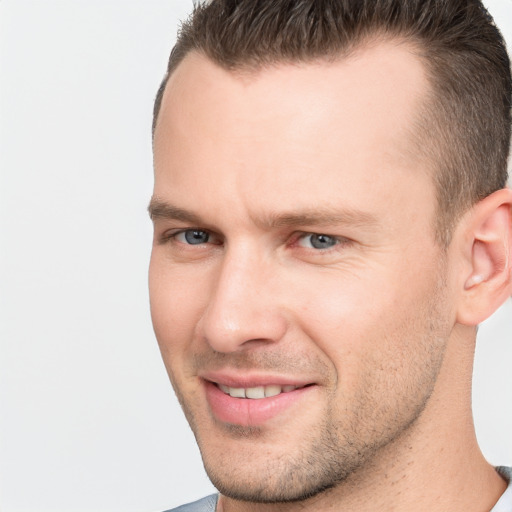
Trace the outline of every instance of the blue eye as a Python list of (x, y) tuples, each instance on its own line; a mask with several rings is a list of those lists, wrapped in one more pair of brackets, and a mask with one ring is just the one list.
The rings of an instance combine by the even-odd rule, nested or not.
[(192, 230), (186, 230), (177, 234), (176, 235), (176, 239), (181, 242), (191, 245), (196, 245), (208, 243), (210, 236), (208, 232), (201, 230), (196, 230), (190, 229)]
[(303, 247), (316, 249), (320, 250), (324, 249), (328, 249), (334, 246), (338, 243), (337, 239), (331, 236), (323, 234), (307, 234), (299, 239), (299, 245)]

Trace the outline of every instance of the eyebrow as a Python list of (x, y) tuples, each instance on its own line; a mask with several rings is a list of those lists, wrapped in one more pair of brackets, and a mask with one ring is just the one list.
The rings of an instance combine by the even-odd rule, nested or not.
[(379, 224), (377, 217), (367, 212), (351, 209), (343, 209), (343, 210), (327, 208), (307, 209), (296, 212), (288, 212), (271, 214), (265, 219), (264, 224), (272, 228), (276, 228), (293, 226), (342, 225), (369, 226), (375, 226)]
[[(274, 229), (293, 226), (320, 226), (351, 225), (359, 227), (375, 227), (379, 226), (379, 222), (378, 217), (370, 213), (352, 209), (340, 209), (322, 207), (311, 209), (303, 209), (296, 212), (279, 212), (267, 214), (263, 219), (253, 219), (256, 224), (267, 228)], [(161, 219), (170, 220), (176, 220), (193, 224), (199, 226), (205, 223), (204, 219), (190, 211), (173, 205), (154, 196), (149, 203), (148, 210), (150, 217), (153, 221)]]
[(176, 220), (191, 223), (198, 225), (203, 223), (199, 216), (189, 211), (170, 204), (156, 197), (152, 197), (148, 206), (148, 212), (150, 217), (153, 221), (161, 219), (170, 220)]

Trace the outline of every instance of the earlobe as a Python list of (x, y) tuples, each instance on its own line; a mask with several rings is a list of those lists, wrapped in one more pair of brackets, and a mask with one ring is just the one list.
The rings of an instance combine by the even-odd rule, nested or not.
[(467, 325), (477, 325), (490, 316), (512, 293), (512, 191), (508, 189), (502, 189), (488, 196), (475, 205), (465, 221), (464, 229), (469, 265), (464, 267), (462, 298), (459, 305), (457, 319), (459, 323)]

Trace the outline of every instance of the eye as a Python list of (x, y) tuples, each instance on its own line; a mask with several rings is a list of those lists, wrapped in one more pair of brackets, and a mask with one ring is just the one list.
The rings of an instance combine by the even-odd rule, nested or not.
[(337, 238), (328, 235), (311, 233), (312, 234), (306, 234), (299, 239), (298, 244), (303, 247), (321, 250), (324, 249), (328, 249), (338, 244), (339, 242)]
[(207, 231), (196, 229), (188, 229), (175, 234), (175, 239), (180, 242), (190, 245), (196, 245), (208, 243), (210, 239), (210, 235)]

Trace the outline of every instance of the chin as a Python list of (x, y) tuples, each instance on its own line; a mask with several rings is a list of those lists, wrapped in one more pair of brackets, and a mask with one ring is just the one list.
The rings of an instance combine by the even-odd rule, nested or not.
[[(306, 439), (292, 444), (271, 446), (264, 442), (259, 443), (264, 437), (263, 433), (254, 428), (248, 429), (235, 427), (231, 431), (232, 435), (241, 436), (238, 441), (228, 443), (225, 439), (214, 448), (209, 438), (205, 448), (199, 443), (206, 472), (213, 484), (222, 495), (235, 500), (258, 503), (287, 503), (307, 500), (341, 485), (366, 460), (358, 453), (338, 448), (339, 440), (333, 439), (332, 430), (325, 429), (319, 439), (315, 441)], [(366, 454), (368, 458), (373, 455), (372, 451)]]

